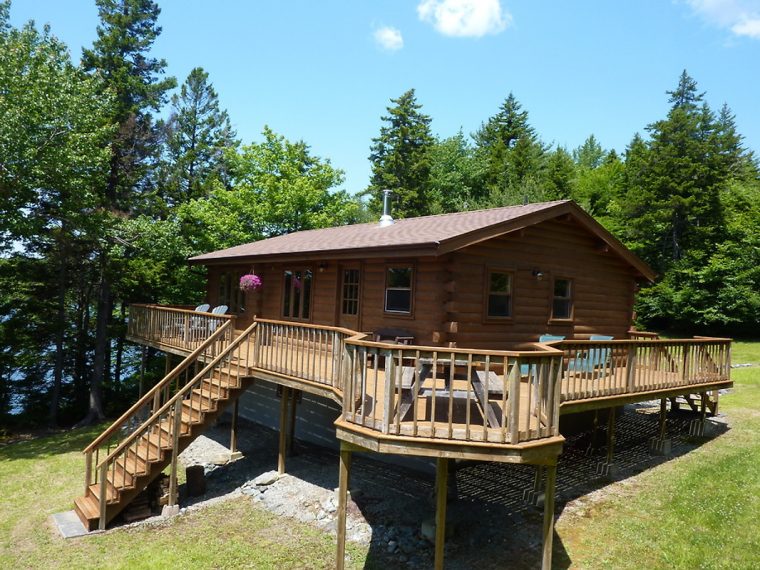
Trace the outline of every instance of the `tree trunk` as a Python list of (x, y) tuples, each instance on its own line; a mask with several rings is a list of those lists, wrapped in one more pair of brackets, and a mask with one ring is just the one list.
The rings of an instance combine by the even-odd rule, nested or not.
[(102, 386), (106, 375), (108, 350), (109, 346), (108, 326), (112, 310), (112, 303), (110, 287), (110, 278), (107, 274), (107, 263), (106, 256), (103, 252), (101, 256), (101, 270), (95, 333), (95, 350), (93, 360), (93, 367), (90, 384), (89, 403), (89, 409), (87, 415), (78, 425), (89, 425), (103, 420), (105, 416), (102, 399)]
[(67, 273), (67, 265), (65, 259), (65, 252), (61, 250), (61, 267), (59, 277), (57, 316), (57, 327), (55, 339), (55, 357), (53, 381), (51, 392), (48, 419), (48, 423), (50, 427), (57, 427), (58, 415), (61, 388), (63, 375), (64, 359), (64, 343), (66, 324), (66, 313)]
[(119, 327), (119, 331), (116, 343), (116, 355), (114, 375), (114, 392), (117, 399), (120, 399), (122, 392), (121, 380), (122, 370), (123, 354), (125, 330), (126, 310), (124, 302), (120, 302)]

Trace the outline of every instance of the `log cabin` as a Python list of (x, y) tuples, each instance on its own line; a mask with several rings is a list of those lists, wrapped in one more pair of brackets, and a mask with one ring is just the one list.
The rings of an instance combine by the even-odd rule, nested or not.
[[(386, 225), (371, 223), (299, 232), (193, 257), (189, 262), (208, 266), (207, 301), (213, 305), (228, 305), (237, 317), (238, 326), (247, 326), (254, 317), (343, 327), (359, 331), (405, 331), (417, 344), (497, 349), (519, 348), (545, 334), (585, 340), (595, 333), (624, 338), (631, 326), (633, 299), (639, 282), (654, 280), (653, 271), (572, 201), (559, 201), (398, 220)], [(259, 275), (264, 285), (259, 292), (246, 294), (237, 287), (241, 276), (250, 272)]]
[[(185, 308), (135, 304), (130, 307), (128, 340), (167, 353), (167, 375), (85, 449), (85, 494), (75, 500), (75, 510), (87, 528), (104, 528), (162, 469), (170, 468), (169, 505), (177, 504), (177, 455), (228, 407), (232, 413), (231, 454), (236, 452), (238, 414), (279, 429), (278, 469), (284, 473), (288, 438), (297, 437), (340, 448), (337, 568), (344, 565), (346, 496), (353, 452), (434, 460), (437, 476), (435, 565), (442, 569), (448, 464), (452, 460), (500, 461), (536, 465), (536, 482), (528, 498), (545, 489), (542, 568), (551, 568), (554, 493), (557, 459), (562, 450), (559, 416), (587, 410), (609, 410), (606, 468), (612, 463), (615, 408), (630, 402), (660, 399), (660, 424), (652, 446), (666, 447), (665, 416), (668, 399), (686, 395), (698, 411), (694, 431), (703, 429), (706, 413), (717, 409), (717, 389), (730, 386), (730, 338), (663, 339), (631, 328), (637, 284), (655, 279), (652, 270), (574, 202), (558, 201), (392, 221), (387, 209), (379, 222), (297, 232), (196, 256), (188, 261), (208, 267), (206, 303), (230, 309), (223, 315)], [(244, 293), (239, 284), (244, 275), (256, 275), (261, 287)]]

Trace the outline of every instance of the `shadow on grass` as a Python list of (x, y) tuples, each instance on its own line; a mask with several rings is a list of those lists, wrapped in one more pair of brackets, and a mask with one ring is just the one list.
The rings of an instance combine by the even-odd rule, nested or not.
[[(523, 491), (533, 485), (535, 467), (500, 463), (462, 463), (455, 469), (456, 495), (448, 505), (447, 520), (446, 567), (450, 569), (489, 568), (535, 568), (540, 566), (542, 510), (522, 502)], [(349, 518), (360, 513), (370, 526), (371, 540), (365, 564), (366, 568), (399, 567), (426, 568), (432, 566), (433, 546), (419, 534), (422, 522), (434, 517), (433, 494), (434, 476), (373, 460), (371, 454), (354, 454), (350, 485), (353, 501), (349, 506)], [(587, 454), (591, 433), (585, 430), (568, 438), (559, 463), (555, 514), (561, 512), (570, 501), (690, 452), (702, 443), (688, 437), (688, 427), (695, 414), (681, 412), (670, 413), (667, 430), (673, 444), (670, 456), (652, 456), (649, 451), (649, 441), (658, 429), (657, 404), (628, 405), (617, 417), (613, 477), (599, 477), (596, 466), (605, 458), (603, 427), (598, 439), (602, 446), (595, 454)], [(277, 468), (277, 432), (241, 420), (238, 442), (244, 458), (213, 471), (207, 475), (207, 494), (197, 499), (183, 498), (184, 486), (180, 489), (182, 506), (225, 495), (261, 474)], [(338, 486), (338, 456), (336, 451), (298, 441), (287, 463), (287, 474), (319, 488), (331, 491)], [(285, 496), (272, 510), (279, 514), (312, 521), (323, 529), (334, 530), (335, 524), (329, 516), (321, 518), (320, 493), (315, 491), (314, 497)], [(559, 536), (554, 533), (553, 568), (569, 568), (572, 562)], [(229, 426), (222, 423), (205, 434), (223, 446), (229, 443)], [(347, 535), (350, 539), (360, 534), (360, 528), (349, 525)]]
[(0, 444), (0, 460), (20, 460), (42, 458), (77, 451), (81, 451), (99, 435), (110, 424), (104, 423), (98, 425), (52, 433), (36, 435), (5, 444)]

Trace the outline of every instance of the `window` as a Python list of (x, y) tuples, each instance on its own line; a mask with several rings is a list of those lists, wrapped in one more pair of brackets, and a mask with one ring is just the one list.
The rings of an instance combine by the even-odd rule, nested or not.
[(298, 319), (308, 320), (310, 317), (311, 293), (313, 275), (311, 269), (289, 269), (284, 271), (283, 288), (283, 316)]
[(413, 276), (413, 267), (388, 267), (386, 273), (385, 304), (384, 308), (386, 312), (406, 314), (411, 314), (413, 294), (412, 288)]
[(343, 315), (357, 315), (359, 306), (359, 280), (360, 274), (358, 269), (344, 269), (342, 277), (342, 296), (341, 311)]
[(240, 290), (239, 283), (240, 277), (246, 272), (238, 271), (228, 271), (220, 274), (219, 281), (219, 286), (218, 305), (227, 305), (230, 313), (242, 313), (245, 309), (245, 293)]
[(512, 274), (507, 272), (495, 271), (488, 271), (487, 312), (487, 318), (508, 318), (512, 316)]
[(573, 311), (573, 304), (572, 293), (573, 285), (572, 280), (564, 278), (558, 278), (554, 280), (552, 314), (552, 319), (572, 319)]

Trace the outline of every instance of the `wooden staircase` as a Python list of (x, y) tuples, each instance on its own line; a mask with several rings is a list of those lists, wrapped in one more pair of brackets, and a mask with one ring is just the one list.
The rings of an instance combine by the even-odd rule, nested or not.
[(102, 529), (165, 469), (170, 466), (170, 504), (175, 504), (177, 492), (176, 484), (177, 456), (247, 389), (251, 382), (248, 365), (253, 353), (255, 323), (238, 336), (231, 321), (217, 330), (201, 345), (84, 450), (86, 460), (85, 493), (74, 501), (74, 510), (88, 530)]

